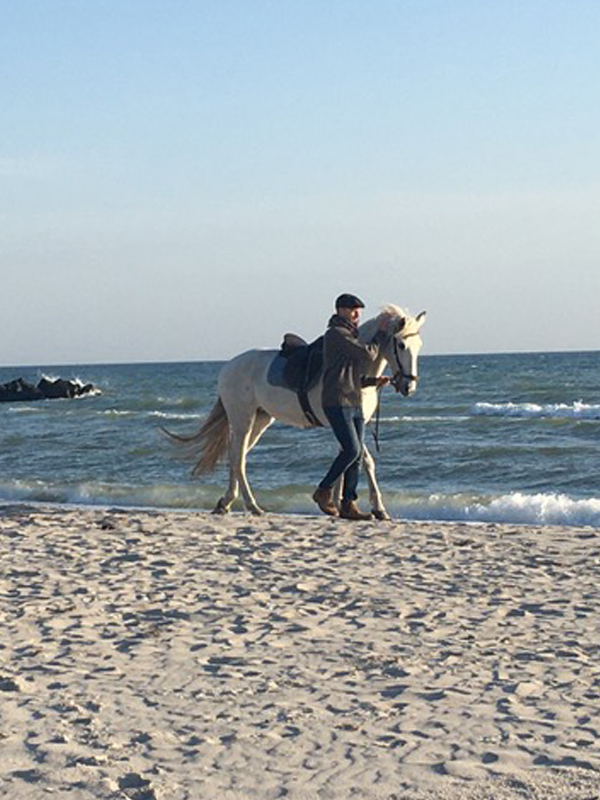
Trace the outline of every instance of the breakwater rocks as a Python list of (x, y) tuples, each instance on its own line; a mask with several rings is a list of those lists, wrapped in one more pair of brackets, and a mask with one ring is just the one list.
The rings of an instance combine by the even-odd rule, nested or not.
[(52, 379), (44, 377), (35, 385), (20, 378), (0, 385), (0, 402), (34, 401), (47, 399), (72, 398), (90, 395), (101, 394), (100, 390), (92, 384), (84, 384), (78, 380)]

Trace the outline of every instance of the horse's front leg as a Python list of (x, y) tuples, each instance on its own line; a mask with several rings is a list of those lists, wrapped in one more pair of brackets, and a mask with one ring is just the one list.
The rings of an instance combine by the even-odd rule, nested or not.
[(384, 506), (383, 499), (376, 480), (375, 469), (375, 462), (371, 454), (366, 445), (363, 445), (363, 463), (368, 482), (371, 507), (372, 512), (375, 518), (379, 520), (390, 520), (391, 518)]

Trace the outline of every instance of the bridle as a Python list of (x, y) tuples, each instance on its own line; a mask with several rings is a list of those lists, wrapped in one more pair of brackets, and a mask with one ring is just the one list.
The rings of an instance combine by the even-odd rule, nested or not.
[[(400, 391), (401, 382), (404, 380), (408, 382), (413, 381), (418, 383), (418, 376), (411, 373), (406, 373), (402, 365), (400, 357), (400, 348), (397, 340), (396, 335), (392, 335), (394, 357), (396, 362), (397, 370), (389, 381), (396, 391)], [(375, 414), (375, 426), (372, 432), (377, 452), (380, 452), (380, 444), (379, 429), (381, 402), (381, 387), (378, 387), (378, 393), (377, 404)], [(406, 334), (403, 338), (416, 334)]]
[[(413, 381), (417, 384), (418, 380), (418, 376), (411, 373), (406, 373), (402, 365), (400, 357), (400, 348), (395, 334), (392, 336), (393, 344), (393, 349), (394, 357), (396, 362), (397, 370), (393, 375), (390, 382), (398, 392), (399, 391), (402, 380), (409, 382)], [(408, 334), (401, 338), (407, 338), (412, 335), (417, 335), (414, 333), (412, 334)]]

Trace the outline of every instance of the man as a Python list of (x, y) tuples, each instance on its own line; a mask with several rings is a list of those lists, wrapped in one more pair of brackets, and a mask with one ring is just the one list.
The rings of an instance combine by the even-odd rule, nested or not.
[[(353, 520), (371, 520), (371, 514), (361, 512), (356, 503), (360, 463), (363, 449), (364, 421), (361, 392), (364, 385), (384, 385), (390, 381), (386, 377), (365, 381), (364, 374), (368, 363), (377, 359), (382, 345), (387, 339), (385, 329), (389, 320), (386, 316), (381, 318), (378, 329), (371, 343), (363, 344), (358, 339), (358, 324), (364, 303), (353, 294), (342, 294), (337, 298), (335, 306), (336, 312), (331, 318), (324, 339), (324, 352), (322, 402), (324, 412), (342, 449), (312, 497), (324, 513)], [(342, 500), (339, 512), (333, 500), (333, 485), (343, 476)]]

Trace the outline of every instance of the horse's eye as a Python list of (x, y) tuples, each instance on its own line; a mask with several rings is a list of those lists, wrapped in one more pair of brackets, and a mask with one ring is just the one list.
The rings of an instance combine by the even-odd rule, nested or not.
[(406, 349), (406, 345), (404, 341), (400, 339), (399, 344), (399, 348), (400, 350), (404, 350)]

